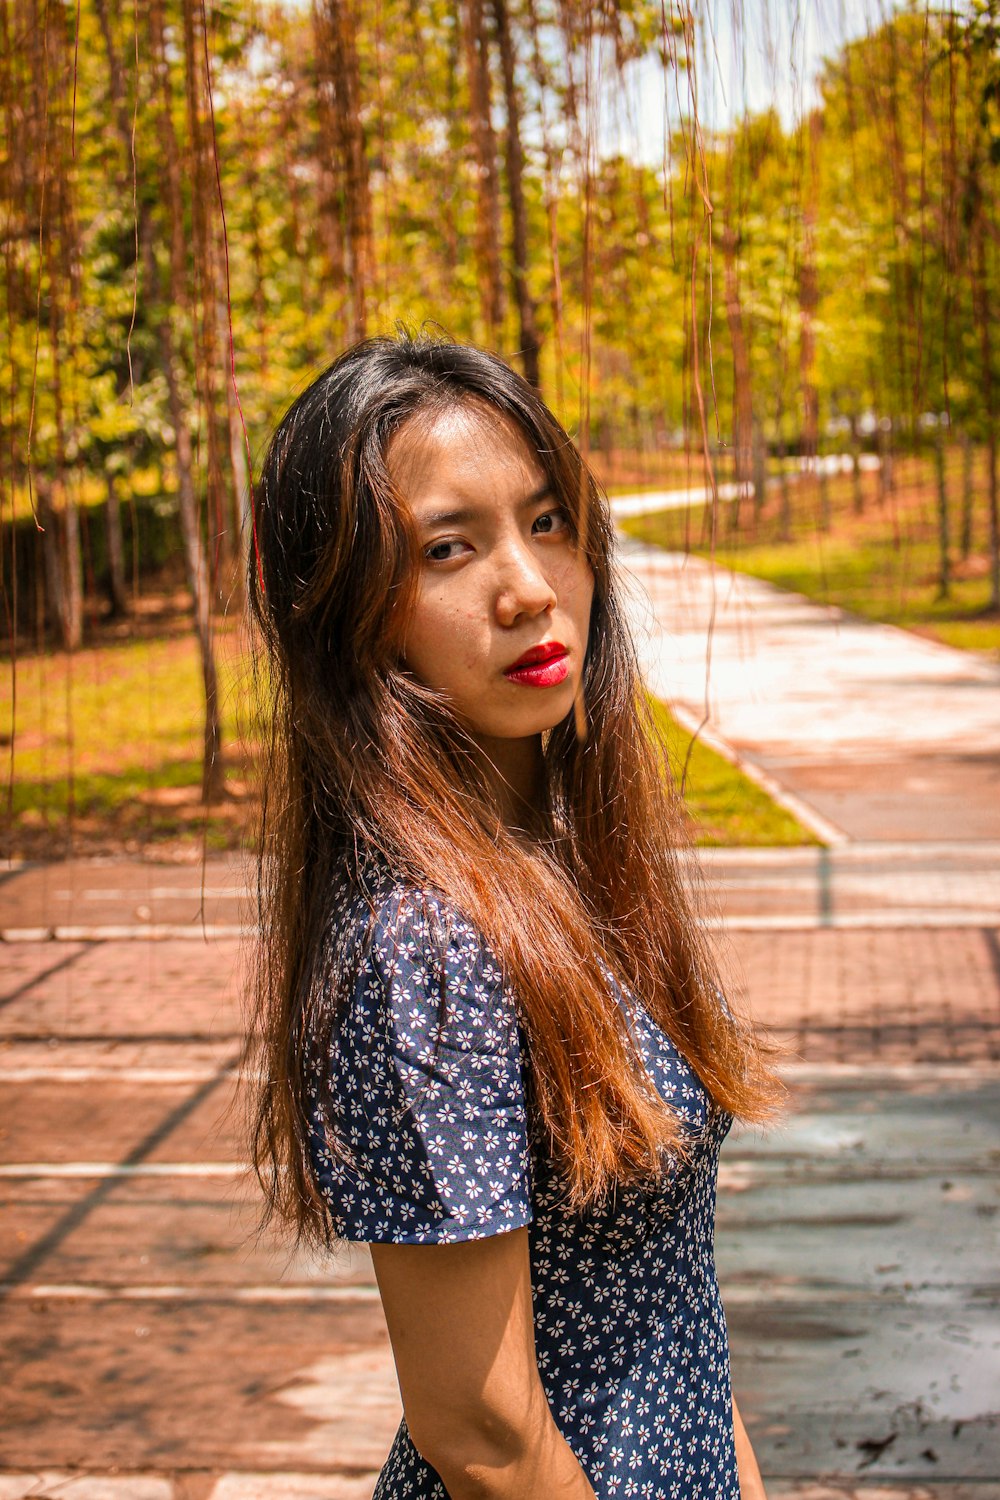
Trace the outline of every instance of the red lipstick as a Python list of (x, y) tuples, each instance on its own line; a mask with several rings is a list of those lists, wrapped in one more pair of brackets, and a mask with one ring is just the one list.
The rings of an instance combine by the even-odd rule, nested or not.
[(562, 643), (550, 641), (528, 648), (504, 673), (508, 680), (525, 686), (542, 687), (554, 686), (564, 681), (568, 674), (567, 649)]

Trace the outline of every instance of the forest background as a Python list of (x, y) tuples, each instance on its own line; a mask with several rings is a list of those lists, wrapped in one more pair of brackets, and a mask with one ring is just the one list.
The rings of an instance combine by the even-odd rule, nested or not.
[[(881, 7), (826, 52), (813, 87), (754, 112), (734, 104), (709, 123), (704, 101), (720, 78), (719, 17), (711, 8), (648, 0), (314, 0), (313, 6), (209, 4), (207, 0), (6, 0), (0, 8), (5, 333), (0, 378), (7, 795), (4, 855), (115, 847), (180, 851), (192, 829), (213, 845), (232, 842), (245, 818), (258, 726), (248, 705), (240, 599), (253, 538), (251, 474), (268, 432), (292, 396), (347, 343), (403, 320), (496, 348), (540, 388), (612, 492), (705, 487), (711, 499), (625, 523), (645, 538), (713, 553), (768, 578), (981, 651), (1000, 650), (997, 430), (1000, 257), (1000, 0)], [(771, 10), (735, 2), (723, 18), (732, 58), (823, 21), (819, 0)]]

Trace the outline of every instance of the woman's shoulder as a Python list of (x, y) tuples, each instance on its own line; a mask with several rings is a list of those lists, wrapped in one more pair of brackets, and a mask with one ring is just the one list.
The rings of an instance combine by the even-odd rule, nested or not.
[(415, 957), (426, 951), (438, 951), (442, 944), (458, 949), (486, 949), (486, 940), (455, 900), (431, 883), (401, 871), (382, 858), (369, 856), (349, 869), (345, 868), (337, 881), (331, 902), (328, 929), (331, 942), (340, 946), (389, 948)]
[(398, 870), (382, 859), (368, 859), (341, 882), (333, 900), (329, 928), (330, 969), (342, 978), (354, 975), (356, 992), (359, 981), (367, 981), (367, 987), (393, 992), (403, 989), (482, 1003), (492, 994), (499, 994), (503, 987), (502, 966), (478, 928), (454, 899), (430, 883)]

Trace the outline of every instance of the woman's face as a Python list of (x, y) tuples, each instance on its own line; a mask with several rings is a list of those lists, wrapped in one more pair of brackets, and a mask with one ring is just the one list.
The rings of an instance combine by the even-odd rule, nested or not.
[(419, 533), (420, 559), (415, 601), (404, 632), (403, 655), (407, 667), (425, 684), (444, 693), (472, 735), (500, 768), (512, 741), (529, 740), (554, 727), (571, 711), (587, 648), (594, 578), (533, 450), (516, 424), (485, 404), (476, 402), (429, 417), (416, 416), (401, 429), (390, 445), (387, 463), (394, 482), (408, 502)]

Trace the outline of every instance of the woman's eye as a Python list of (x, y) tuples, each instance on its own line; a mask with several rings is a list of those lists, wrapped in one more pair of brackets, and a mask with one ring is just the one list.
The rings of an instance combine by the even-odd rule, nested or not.
[(431, 544), (423, 550), (425, 559), (434, 562), (447, 562), (460, 554), (458, 550), (463, 544), (456, 540), (444, 540)]
[(537, 517), (533, 528), (537, 534), (551, 534), (568, 530), (569, 524), (567, 514), (561, 506)]

